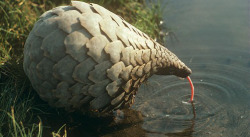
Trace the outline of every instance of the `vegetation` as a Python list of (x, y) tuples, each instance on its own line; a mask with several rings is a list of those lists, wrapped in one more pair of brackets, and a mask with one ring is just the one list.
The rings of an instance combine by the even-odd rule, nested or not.
[[(54, 0), (56, 1), (48, 0), (2, 0), (0, 3), (0, 74), (0, 137), (5, 136), (20, 137), (42, 137), (44, 132), (43, 119), (38, 117), (41, 115), (48, 115), (51, 113), (59, 113), (60, 110), (51, 109), (45, 102), (41, 101), (32, 87), (28, 79), (25, 75), (22, 68), (23, 56), (23, 48), (27, 37), (38, 17), (44, 12), (59, 5), (69, 4), (70, 0)], [(143, 0), (85, 0), (89, 2), (97, 3), (122, 16), (126, 20), (153, 38), (160, 39), (159, 33), (160, 31), (159, 23), (161, 19), (161, 13), (159, 5), (152, 5), (148, 7)], [(59, 127), (57, 132), (50, 132), (50, 135), (57, 137), (62, 136), (67, 137), (66, 126), (63, 124)], [(116, 7), (115, 9), (111, 7)]]

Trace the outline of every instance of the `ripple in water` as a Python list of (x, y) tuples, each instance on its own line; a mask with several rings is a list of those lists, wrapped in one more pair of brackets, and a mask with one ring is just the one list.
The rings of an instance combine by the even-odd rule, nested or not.
[[(191, 77), (195, 87), (194, 104), (185, 103), (189, 101), (191, 93), (189, 84), (187, 80), (181, 80), (173, 76), (154, 76), (145, 84), (139, 90), (133, 109), (141, 112), (144, 116), (144, 120), (142, 128), (148, 132), (149, 136), (154, 134), (175, 135), (186, 135), (186, 136), (195, 134), (198, 135), (212, 135), (216, 136), (222, 135), (227, 132), (230, 136), (230, 132), (235, 132), (234, 125), (238, 124), (237, 128), (246, 128), (250, 120), (247, 114), (249, 111), (246, 106), (246, 111), (243, 107), (244, 113), (241, 113), (242, 108), (249, 100), (249, 85), (250, 81), (248, 77), (249, 73), (246, 68), (242, 68), (235, 66), (215, 63), (211, 64), (196, 62), (193, 59), (193, 63), (190, 65), (193, 71)], [(205, 58), (200, 57), (199, 60), (214, 60), (215, 58), (206, 56)], [(238, 116), (243, 117), (242, 121), (247, 121), (240, 124), (240, 119), (236, 120)], [(236, 119), (233, 123), (232, 119)], [(216, 134), (212, 132), (216, 130)]]

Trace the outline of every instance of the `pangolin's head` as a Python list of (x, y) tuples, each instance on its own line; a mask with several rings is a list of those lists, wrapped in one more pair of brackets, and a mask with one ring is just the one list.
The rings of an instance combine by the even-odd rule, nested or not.
[(154, 74), (161, 75), (174, 75), (178, 77), (185, 78), (191, 74), (192, 73), (191, 69), (184, 64), (176, 55), (169, 51), (168, 53), (169, 57), (167, 61), (168, 61), (165, 66), (158, 68), (156, 73)]

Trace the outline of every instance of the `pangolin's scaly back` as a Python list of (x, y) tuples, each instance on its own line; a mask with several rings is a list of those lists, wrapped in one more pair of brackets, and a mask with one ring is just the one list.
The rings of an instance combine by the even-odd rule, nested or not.
[(184, 77), (192, 73), (175, 55), (149, 37), (145, 34), (128, 23), (120, 17), (100, 6), (95, 4), (89, 4), (82, 2), (73, 1), (71, 6), (60, 6), (44, 13), (37, 22), (26, 40), (24, 52), (24, 70), (31, 82), (34, 88), (43, 100), (48, 101), (50, 105), (57, 107), (63, 107), (69, 110), (76, 110), (89, 111), (89, 110), (105, 112), (122, 107), (130, 106), (133, 102), (133, 99), (140, 84), (154, 73), (165, 74), (173, 74)]

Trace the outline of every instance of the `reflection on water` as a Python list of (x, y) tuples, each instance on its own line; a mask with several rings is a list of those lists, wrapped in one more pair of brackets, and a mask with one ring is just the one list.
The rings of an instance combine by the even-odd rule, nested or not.
[(207, 1), (197, 0), (182, 1), (178, 0), (169, 0), (167, 1), (162, 1), (163, 5), (167, 4), (164, 16), (166, 22), (171, 26), (178, 36), (179, 42), (174, 42), (168, 41), (168, 48), (172, 51), (192, 69), (193, 73), (191, 77), (195, 87), (195, 100), (194, 104), (182, 103), (188, 101), (190, 97), (190, 88), (187, 80), (181, 80), (173, 76), (153, 76), (148, 83), (143, 85), (139, 91), (133, 109), (141, 112), (144, 117), (142, 125), (146, 136), (212, 136), (216, 137), (221, 136), (241, 136), (245, 137), (250, 136), (250, 43), (249, 38), (250, 30), (249, 23), (250, 19), (249, 17), (250, 1), (246, 0), (241, 0), (237, 1), (231, 0), (211, 0)]

